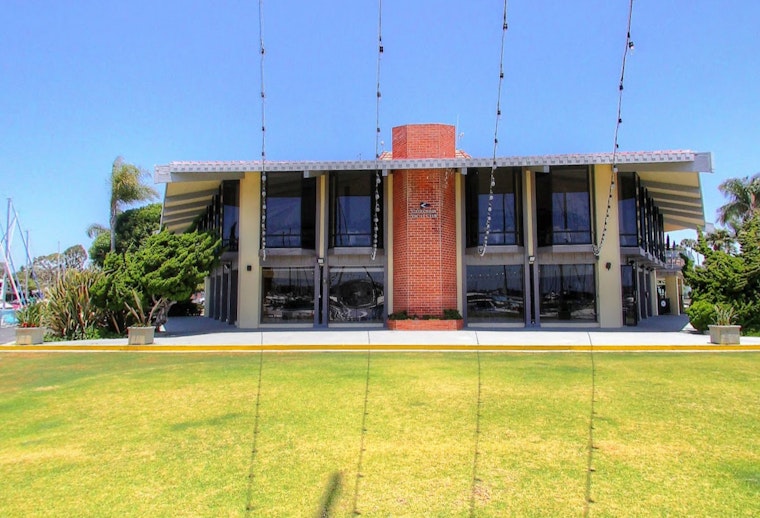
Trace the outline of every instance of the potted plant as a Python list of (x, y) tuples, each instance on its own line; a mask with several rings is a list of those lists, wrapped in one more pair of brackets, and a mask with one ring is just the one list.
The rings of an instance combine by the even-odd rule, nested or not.
[(733, 307), (719, 304), (715, 306), (715, 324), (708, 326), (710, 334), (710, 339), (711, 343), (720, 344), (740, 344), (741, 325), (734, 325), (736, 313)]
[(146, 345), (154, 343), (155, 329), (154, 325), (152, 325), (153, 317), (152, 311), (145, 313), (144, 308), (143, 301), (139, 293), (134, 289), (132, 289), (132, 297), (135, 304), (125, 304), (126, 308), (135, 320), (135, 324), (128, 327), (128, 345)]
[(43, 303), (33, 300), (25, 306), (16, 311), (17, 326), (16, 331), (16, 345), (34, 345), (43, 343), (44, 337), (46, 330), (42, 325), (43, 307)]

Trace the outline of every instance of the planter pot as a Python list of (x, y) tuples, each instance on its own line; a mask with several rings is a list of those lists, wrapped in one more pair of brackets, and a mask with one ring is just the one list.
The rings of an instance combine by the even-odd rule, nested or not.
[(47, 329), (43, 327), (16, 327), (16, 345), (34, 345), (43, 343), (44, 335)]
[(737, 325), (710, 325), (709, 328), (711, 343), (718, 344), (740, 344), (740, 334), (741, 326)]
[(128, 328), (128, 345), (146, 345), (154, 343), (154, 338), (155, 328), (152, 326), (149, 327), (133, 326)]
[(465, 322), (461, 319), (455, 320), (449, 320), (431, 319), (427, 320), (419, 319), (410, 319), (406, 320), (388, 320), (388, 329), (393, 330), (422, 331), (451, 330), (462, 330)]

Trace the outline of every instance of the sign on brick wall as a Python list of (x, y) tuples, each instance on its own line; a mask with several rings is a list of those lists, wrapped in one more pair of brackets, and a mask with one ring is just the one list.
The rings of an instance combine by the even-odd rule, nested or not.
[(438, 218), (438, 213), (437, 209), (433, 208), (430, 203), (424, 201), (419, 203), (419, 206), (417, 207), (410, 208), (409, 215), (410, 218), (413, 219), (425, 218), (430, 219)]

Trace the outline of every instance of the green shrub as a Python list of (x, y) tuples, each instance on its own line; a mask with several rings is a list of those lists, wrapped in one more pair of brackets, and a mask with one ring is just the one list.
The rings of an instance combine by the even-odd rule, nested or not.
[(698, 331), (701, 333), (707, 331), (708, 327), (716, 322), (716, 310), (714, 304), (703, 300), (693, 302), (686, 312), (689, 317), (690, 324)]
[(47, 290), (46, 299), (46, 308), (43, 321), (53, 335), (66, 340), (75, 340), (88, 338), (93, 335), (92, 329), (105, 326), (105, 317), (103, 312), (94, 302), (90, 293), (90, 287), (103, 275), (100, 271), (86, 270), (82, 271), (68, 270)]
[(455, 309), (446, 309), (443, 313), (443, 319), (446, 320), (462, 320), (463, 318), (459, 311)]
[(22, 308), (16, 311), (15, 316), (19, 327), (25, 328), (32, 327), (41, 327), (44, 308), (44, 303), (36, 300), (34, 300)]

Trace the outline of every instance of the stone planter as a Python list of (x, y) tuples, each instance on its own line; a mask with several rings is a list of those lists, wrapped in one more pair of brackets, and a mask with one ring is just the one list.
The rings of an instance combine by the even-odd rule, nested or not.
[(445, 331), (462, 330), (465, 322), (461, 319), (452, 320), (430, 319), (408, 319), (404, 320), (388, 320), (388, 330), (395, 330), (420, 331)]
[(154, 338), (155, 328), (152, 326), (148, 327), (136, 326), (128, 327), (128, 345), (146, 345), (154, 343)]
[(718, 344), (740, 344), (740, 334), (741, 326), (737, 325), (709, 325), (710, 339), (711, 343)]
[(42, 344), (46, 330), (44, 327), (16, 327), (16, 345), (31, 345)]

